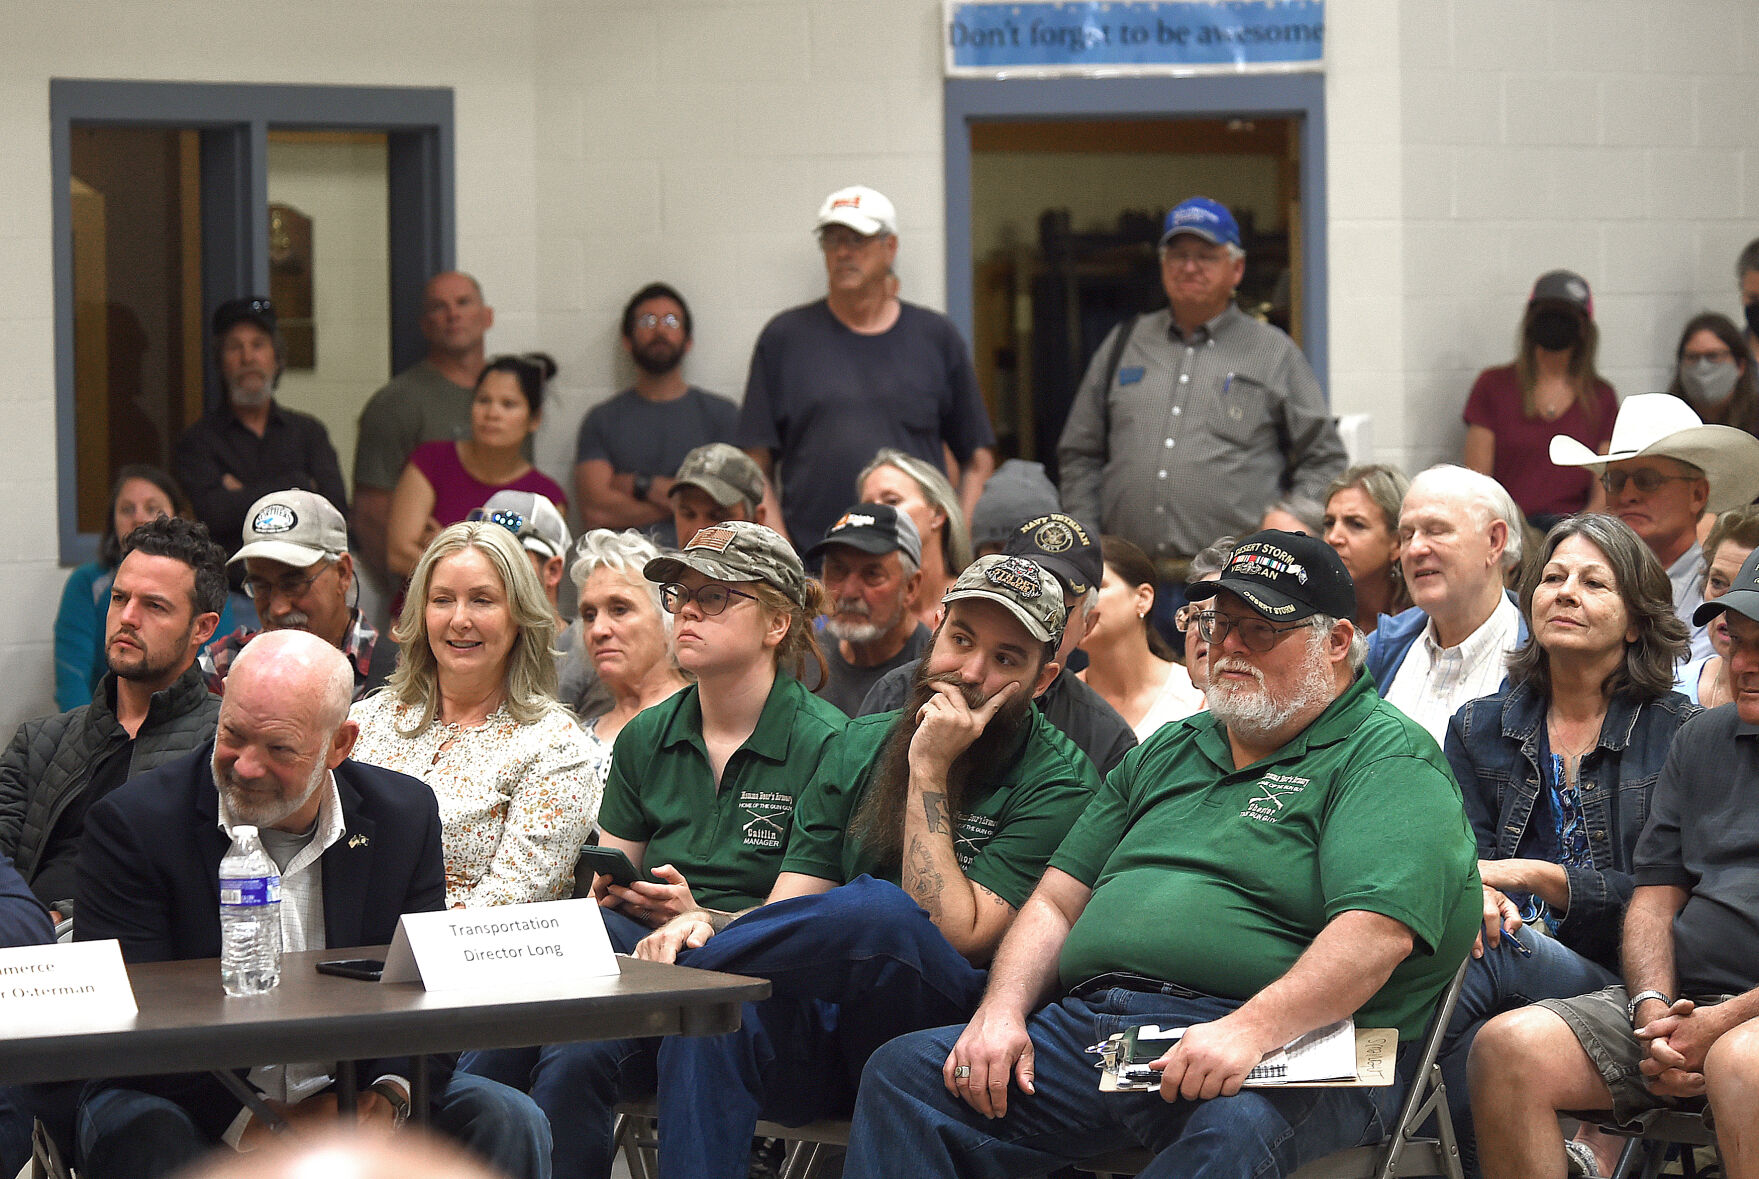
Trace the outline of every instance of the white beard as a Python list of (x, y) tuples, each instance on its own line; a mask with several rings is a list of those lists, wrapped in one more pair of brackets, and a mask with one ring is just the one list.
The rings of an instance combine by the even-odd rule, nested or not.
[[(1307, 658), (1300, 678), (1285, 697), (1280, 698), (1267, 689), (1262, 672), (1237, 656), (1213, 655), (1205, 695), (1208, 709), (1237, 737), (1254, 743), (1278, 734), (1296, 715), (1315, 704), (1328, 701), (1332, 689), (1328, 663), (1323, 657), (1323, 648), (1328, 636), (1323, 631), (1315, 631), (1308, 641)], [(1232, 685), (1219, 678), (1224, 671), (1245, 671), (1255, 678), (1256, 688)]]

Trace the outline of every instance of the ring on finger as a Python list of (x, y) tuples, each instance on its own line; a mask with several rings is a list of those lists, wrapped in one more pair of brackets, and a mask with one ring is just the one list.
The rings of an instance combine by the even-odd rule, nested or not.
[(959, 1065), (954, 1068), (953, 1073), (955, 1079), (962, 1080), (969, 1078), (972, 1068), (968, 1065)]

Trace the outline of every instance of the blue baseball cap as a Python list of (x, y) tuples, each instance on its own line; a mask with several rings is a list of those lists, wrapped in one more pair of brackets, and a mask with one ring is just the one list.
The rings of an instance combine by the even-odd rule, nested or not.
[(1238, 226), (1232, 214), (1224, 205), (1205, 197), (1192, 197), (1182, 202), (1166, 215), (1160, 244), (1164, 247), (1178, 234), (1190, 233), (1214, 244), (1241, 247), (1241, 239)]

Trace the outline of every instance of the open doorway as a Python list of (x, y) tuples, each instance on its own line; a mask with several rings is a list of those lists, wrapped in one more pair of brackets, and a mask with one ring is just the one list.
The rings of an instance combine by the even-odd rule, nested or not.
[(1107, 332), (1126, 317), (1165, 306), (1156, 251), (1165, 211), (1187, 195), (1204, 194), (1228, 204), (1240, 224), (1248, 265), (1236, 299), (1243, 310), (1287, 330), (1302, 345), (1306, 315), (1302, 241), (1302, 117), (1280, 115), (1248, 118), (1080, 118), (973, 120), (969, 123), (970, 262), (973, 345), (978, 374), (1004, 456), (1039, 460), (1055, 478), (1055, 445), (1082, 374)]

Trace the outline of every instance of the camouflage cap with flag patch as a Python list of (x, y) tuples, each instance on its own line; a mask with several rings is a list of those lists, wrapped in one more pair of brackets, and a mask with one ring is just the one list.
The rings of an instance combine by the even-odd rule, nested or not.
[(644, 578), (660, 584), (676, 581), (688, 569), (711, 579), (728, 582), (761, 581), (769, 583), (798, 605), (804, 607), (806, 575), (799, 556), (782, 536), (768, 527), (748, 521), (726, 521), (701, 529), (681, 551), (653, 558), (643, 567)]

